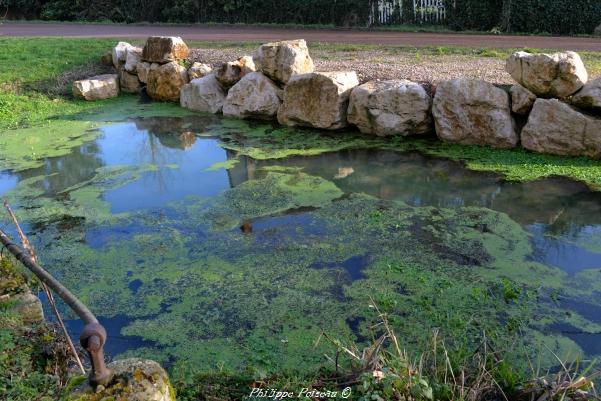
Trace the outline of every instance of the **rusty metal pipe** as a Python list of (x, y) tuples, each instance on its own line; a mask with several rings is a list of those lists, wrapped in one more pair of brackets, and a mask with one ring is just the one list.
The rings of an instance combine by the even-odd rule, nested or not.
[(104, 328), (98, 321), (94, 314), (72, 293), (49, 273), (36, 263), (34, 259), (14, 244), (4, 232), (0, 229), (0, 241), (5, 248), (18, 260), (59, 296), (86, 324), (80, 336), (80, 342), (82, 346), (88, 353), (90, 357), (92, 368), (89, 377), (90, 384), (94, 387), (98, 385), (107, 386), (112, 379), (113, 373), (105, 366), (103, 347), (107, 338), (107, 334)]

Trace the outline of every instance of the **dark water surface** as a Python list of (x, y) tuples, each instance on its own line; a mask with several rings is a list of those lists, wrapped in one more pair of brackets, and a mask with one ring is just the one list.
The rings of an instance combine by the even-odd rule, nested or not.
[[(288, 260), (292, 254), (306, 267), (299, 277), (320, 277), (312, 290), (302, 289), (318, 302), (305, 308), (323, 308), (323, 315), (352, 296), (353, 282), (369, 281), (381, 254), (369, 246), (334, 244), (334, 240), (348, 234), (324, 223), (318, 205), (308, 205), (242, 219), (218, 235), (205, 226), (206, 220), (194, 221), (194, 216), (203, 216), (204, 204), (247, 182), (264, 178), (275, 165), (281, 172), (298, 170), (332, 184), (343, 193), (333, 202), (343, 202), (353, 194), (366, 194), (385, 201), (398, 201), (417, 208), (452, 209), (477, 206), (506, 214), (528, 234), (527, 246), (532, 247), (522, 263), (536, 263), (555, 270), (564, 284), (548, 304), (561, 314), (572, 314), (570, 322), (539, 323), (546, 335), (555, 335), (577, 345), (586, 357), (600, 356), (601, 286), (581, 289), (581, 283), (597, 280), (601, 269), (601, 193), (593, 193), (580, 183), (556, 177), (528, 183), (504, 182), (499, 175), (470, 171), (457, 162), (426, 157), (421, 154), (371, 150), (348, 150), (312, 156), (259, 161), (220, 147), (220, 141), (207, 135), (203, 120), (188, 119), (185, 125), (175, 118), (153, 118), (105, 126), (96, 140), (74, 149), (69, 155), (46, 160), (42, 168), (0, 174), (0, 195), (14, 194), (12, 202), (26, 217), (40, 209), (27, 204), (17, 185), (38, 176), (36, 199), (73, 200), (75, 191), (87, 202), (83, 188), (99, 189), (98, 199), (109, 208), (103, 216), (92, 218), (83, 212), (63, 212), (24, 222), (40, 248), (43, 261), (62, 261), (56, 272), (100, 315), (109, 332), (109, 354), (165, 352), (164, 360), (183, 359), (199, 344), (205, 359), (235, 360), (236, 347), (227, 342), (246, 341), (256, 352), (242, 356), (251, 364), (264, 363), (273, 347), (310, 347), (312, 340), (297, 334), (302, 330), (313, 333), (319, 317), (301, 322), (286, 304), (275, 307), (285, 295), (292, 306), (306, 299), (295, 293), (290, 271), (261, 270), (266, 261), (256, 258), (257, 272), (244, 272), (249, 278), (238, 281), (235, 266), (252, 250)], [(247, 316), (240, 304), (248, 302), (248, 309), (268, 305), (271, 322), (280, 322), (281, 327), (262, 328), (255, 316)], [(126, 180), (99, 177), (101, 173), (117, 167), (125, 169), (148, 166)], [(360, 340), (367, 337), (358, 328), (364, 319), (349, 312), (340, 323)], [(324, 289), (327, 271), (336, 273), (334, 297), (317, 301)], [(554, 287), (548, 275), (535, 275), (530, 279), (532, 287)], [(77, 252), (61, 248), (56, 240), (73, 241), (78, 245)], [(69, 276), (71, 272), (89, 268), (94, 273), (84, 279)], [(322, 246), (321, 256), (303, 258), (303, 247), (311, 252)], [(67, 321), (75, 336), (82, 327), (78, 320)], [(271, 337), (275, 343), (262, 349), (263, 339)], [(215, 257), (225, 266), (212, 272)], [(234, 160), (238, 163), (228, 166), (216, 164)], [(499, 276), (514, 279), (510, 270)], [(162, 344), (151, 332), (160, 332)], [(209, 326), (197, 332), (189, 328)], [(123, 220), (111, 221), (111, 215)]]

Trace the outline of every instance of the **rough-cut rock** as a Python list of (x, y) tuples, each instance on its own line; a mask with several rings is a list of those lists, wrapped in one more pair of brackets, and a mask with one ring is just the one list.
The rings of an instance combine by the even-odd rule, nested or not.
[(125, 64), (128, 50), (135, 47), (126, 42), (119, 42), (112, 50), (112, 62), (114, 67), (118, 69)]
[(117, 74), (106, 74), (87, 78), (89, 79), (74, 81), (72, 89), (73, 95), (77, 98), (82, 98), (86, 100), (98, 100), (110, 98), (118, 96), (119, 92), (119, 78)]
[(291, 126), (305, 126), (326, 129), (338, 129), (347, 126), (347, 109), (351, 90), (359, 84), (356, 73), (349, 71), (341, 71), (339, 72), (323, 72), (295, 75), (289, 80), (284, 90), (283, 103), (278, 112), (278, 120), (281, 124)]
[(141, 61), (142, 49), (136, 47), (132, 47), (126, 50), (126, 58), (124, 67), (123, 67), (125, 71), (135, 74), (136, 72), (137, 64)]
[(285, 85), (293, 75), (310, 73), (314, 72), (314, 64), (309, 54), (309, 50), (304, 39), (292, 40), (263, 44), (255, 53), (253, 57), (258, 70), (262, 72), (270, 78)]
[(179, 101), (181, 89), (188, 81), (187, 71), (185, 67), (181, 66), (176, 62), (169, 62), (171, 63), (164, 64), (154, 69), (150, 69), (147, 78), (147, 92), (150, 97), (157, 100), (170, 101)]
[(114, 377), (110, 384), (106, 387), (100, 387), (95, 391), (85, 382), (77, 388), (66, 398), (71, 401), (101, 401), (116, 400), (139, 401), (176, 401), (175, 393), (168, 376), (164, 369), (155, 361), (131, 358), (115, 361), (110, 363), (106, 366), (113, 371)]
[(421, 85), (407, 80), (389, 80), (385, 81), (370, 81), (353, 89), (351, 93), (348, 112), (348, 122), (356, 125), (361, 132), (380, 136), (425, 134), (432, 130), (432, 120), (430, 115), (431, 97)]
[(235, 85), (229, 91), (223, 106), (223, 115), (241, 118), (272, 119), (276, 117), (281, 101), (281, 90), (268, 78), (263, 74), (259, 72), (253, 72), (245, 76)]
[(108, 51), (101, 56), (100, 60), (101, 64), (108, 66), (114, 66), (113, 64), (112, 51)]
[(512, 86), (510, 90), (512, 110), (515, 113), (519, 115), (528, 115), (532, 108), (537, 98), (532, 92), (520, 85), (518, 84)]
[(587, 156), (595, 158), (601, 158), (601, 119), (585, 115), (572, 107), (556, 99), (538, 99), (535, 103), (527, 122), (521, 133), (522, 144), (524, 148), (541, 153), (575, 156)]
[(162, 64), (185, 59), (188, 57), (189, 51), (188, 47), (180, 37), (174, 37), (154, 36), (148, 38), (143, 50), (142, 57), (143, 61)]
[(183, 87), (181, 92), (180, 103), (182, 107), (201, 112), (218, 113), (222, 111), (223, 105), (226, 95), (223, 89), (217, 80), (214, 74), (193, 80), (188, 84)]
[(594, 36), (601, 37), (601, 24), (599, 25), (595, 28), (595, 29), (593, 33)]
[(597, 79), (587, 83), (572, 99), (572, 103), (577, 106), (585, 109), (589, 109), (593, 111), (601, 112), (601, 78), (597, 78)]
[(212, 67), (206, 64), (196, 62), (192, 64), (188, 70), (188, 75), (190, 82), (194, 79), (201, 78), (208, 75), (212, 72)]
[(244, 56), (235, 61), (222, 64), (220, 68), (216, 71), (215, 75), (217, 79), (224, 88), (228, 89), (235, 85), (239, 80), (247, 74), (254, 72), (256, 69), (252, 57), (248, 56)]
[(138, 77), (138, 78), (142, 83), (146, 84), (148, 79), (148, 75), (152, 69), (153, 70), (159, 68), (160, 65), (156, 63), (141, 62), (137, 65), (136, 69)]
[(550, 54), (532, 54), (521, 51), (512, 54), (508, 59), (506, 65), (506, 70), (516, 81), (539, 97), (553, 97), (564, 98), (572, 95), (580, 89), (588, 81), (588, 74), (584, 65), (580, 57), (577, 53), (568, 51), (569, 52)]
[(492, 84), (483, 81), (461, 78), (440, 83), (437, 87), (432, 109), (438, 138), (450, 142), (472, 145), (487, 145), (500, 148), (512, 148), (517, 144), (518, 139), (511, 114), (508, 93)]
[(119, 74), (121, 91), (128, 93), (138, 93), (142, 90), (142, 86), (137, 74), (128, 72), (124, 69), (122, 69)]

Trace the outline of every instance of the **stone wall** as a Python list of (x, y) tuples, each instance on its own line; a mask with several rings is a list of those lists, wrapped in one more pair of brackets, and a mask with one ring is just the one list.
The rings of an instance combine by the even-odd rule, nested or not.
[(585, 67), (578, 53), (533, 54), (518, 51), (507, 59), (506, 70), (517, 82), (508, 90), (483, 81), (465, 78), (439, 82), (431, 92), (418, 83), (400, 79), (360, 83), (354, 71), (316, 72), (305, 41), (301, 39), (270, 43), (260, 46), (253, 56), (242, 56), (237, 60), (225, 62), (213, 71), (210, 66), (197, 63), (187, 67), (188, 48), (179, 37), (150, 37), (142, 50), (120, 41), (110, 53), (117, 74), (94, 77), (74, 83), (73, 94), (90, 101), (118, 95), (119, 90), (132, 93), (144, 91), (153, 99), (161, 101), (179, 101), (182, 107), (205, 113), (222, 113), (229, 117), (249, 119), (276, 120), (283, 125), (335, 130), (354, 125), (365, 135), (389, 136), (436, 135), (440, 140), (459, 144), (511, 148), (521, 146), (533, 152), (601, 158), (601, 78), (590, 82)]

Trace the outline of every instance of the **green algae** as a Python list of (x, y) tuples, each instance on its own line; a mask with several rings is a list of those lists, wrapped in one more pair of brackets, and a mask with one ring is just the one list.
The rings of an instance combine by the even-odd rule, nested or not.
[(320, 177), (311, 176), (301, 172), (290, 174), (274, 172), (268, 172), (265, 177), (261, 179), (248, 181), (224, 193), (215, 206), (200, 214), (200, 220), (213, 221), (213, 228), (226, 229), (233, 228), (246, 220), (282, 212), (303, 207), (319, 207), (343, 195), (342, 191), (334, 184)]
[(52, 121), (42, 126), (7, 131), (0, 134), (0, 163), (3, 169), (11, 169), (19, 171), (42, 166), (44, 158), (62, 156), (70, 153), (73, 148), (92, 140), (98, 136), (99, 131), (93, 129), (95, 124), (84, 121), (66, 121), (56, 122)]
[(367, 136), (352, 130), (344, 130), (332, 133), (309, 129), (295, 129), (263, 123), (224, 119), (214, 126), (210, 127), (205, 135), (211, 135), (222, 139), (222, 146), (258, 160), (278, 159), (295, 155), (308, 156), (348, 149), (379, 149), (399, 151), (419, 151), (427, 155), (465, 162), (468, 168), (477, 171), (484, 171), (502, 173), (508, 181), (530, 181), (553, 176), (561, 176), (584, 182), (593, 190), (601, 190), (601, 162), (583, 157), (566, 157), (533, 153), (521, 148), (507, 150), (445, 143), (432, 138), (402, 138), (396, 137), (386, 138)]
[(71, 153), (73, 149), (93, 140), (99, 136), (101, 132), (98, 128), (102, 125), (138, 117), (185, 116), (192, 114), (187, 110), (173, 104), (156, 102), (150, 103), (140, 103), (136, 97), (126, 95), (116, 98), (98, 102), (95, 108), (78, 114), (64, 118), (59, 117), (47, 120), (42, 124), (23, 128), (0, 131), (0, 165), (2, 170), (22, 171), (42, 166), (46, 158), (61, 156)]
[[(15, 210), (15, 214), (19, 220), (29, 223), (44, 223), (50, 221), (58, 221), (66, 219), (84, 219), (90, 223), (109, 223), (125, 217), (126, 213), (116, 215), (112, 213), (110, 204), (103, 199), (102, 195), (108, 191), (121, 187), (137, 180), (144, 174), (148, 172), (156, 171), (160, 168), (154, 164), (135, 166), (110, 166), (98, 168), (92, 178), (77, 184), (64, 190), (57, 194), (46, 194), (45, 184), (47, 180), (60, 173), (56, 173), (46, 176), (36, 176), (21, 180), (15, 188), (6, 194), (6, 198)], [(174, 168), (174, 166), (164, 166), (164, 168)]]
[[(426, 350), (433, 330), (439, 332), (453, 357), (460, 358), (477, 348), (483, 332), (501, 348), (517, 346), (512, 357), (524, 363), (543, 344), (562, 356), (573, 358), (583, 353), (573, 341), (555, 334), (544, 334), (547, 326), (563, 319), (549, 319), (536, 323), (536, 315), (553, 316), (553, 304), (540, 301), (536, 295), (557, 290), (565, 276), (560, 270), (526, 261), (531, 250), (526, 232), (505, 215), (482, 208), (441, 209), (412, 207), (404, 203), (384, 201), (364, 195), (341, 197), (334, 184), (297, 172), (281, 173), (267, 172), (264, 177), (244, 183), (211, 200), (192, 197), (171, 204), (162, 216), (139, 212), (127, 219), (141, 225), (128, 236), (107, 237), (103, 244), (89, 247), (78, 232), (60, 234), (70, 246), (60, 245), (47, 249), (43, 259), (58, 267), (57, 275), (101, 316), (128, 315), (133, 321), (120, 334), (140, 337), (157, 345), (129, 351), (133, 355), (188, 364), (199, 370), (252, 368), (262, 372), (310, 371), (323, 365), (327, 344), (314, 345), (322, 332), (347, 341), (362, 341), (373, 336), (377, 317), (369, 306), (372, 298), (387, 315), (406, 348), (416, 351)], [(234, 229), (245, 218), (253, 225), (256, 219), (281, 218), (289, 222), (249, 235)], [(352, 279), (348, 259), (363, 258), (358, 279)], [(286, 212), (307, 204), (320, 207), (302, 212), (302, 223)], [(597, 326), (582, 317), (571, 317), (574, 326), (593, 331)], [(134, 293), (128, 286), (135, 280), (140, 286)], [(537, 277), (551, 277), (550, 281), (538, 282)], [(553, 360), (548, 357), (543, 363), (551, 367)], [(320, 196), (304, 194), (313, 191), (321, 192)]]
[[(530, 261), (532, 250), (527, 232), (505, 214), (482, 208), (456, 208), (413, 207), (401, 202), (384, 201), (364, 195), (347, 195), (331, 181), (308, 174), (295, 167), (275, 166), (261, 167), (253, 178), (213, 198), (192, 197), (170, 204), (163, 213), (133, 212), (114, 214), (102, 194), (136, 181), (146, 172), (156, 171), (157, 165), (99, 168), (92, 177), (52, 195), (43, 186), (49, 175), (24, 179), (9, 196), (21, 220), (46, 226), (33, 240), (41, 244), (43, 261), (54, 268), (56, 274), (102, 317), (125, 315), (133, 320), (120, 334), (142, 338), (156, 344), (130, 353), (164, 361), (184, 361), (201, 370), (254, 368), (264, 372), (311, 370), (323, 365), (327, 344), (313, 345), (322, 332), (345, 340), (362, 342), (379, 334), (373, 328), (377, 320), (369, 303), (371, 297), (389, 316), (396, 330), (405, 340), (404, 346), (417, 352), (425, 350), (433, 330), (448, 340), (449, 352), (459, 358), (474, 350), (483, 332), (501, 348), (520, 346), (513, 358), (522, 362), (544, 345), (563, 357), (575, 358), (584, 352), (568, 337), (546, 332), (551, 325), (565, 323), (589, 333), (597, 333), (600, 325), (577, 313), (568, 314), (551, 300), (551, 294), (567, 294), (582, 302), (601, 288), (593, 273), (581, 273), (586, 283), (571, 292), (572, 278), (559, 269)], [(229, 126), (232, 132), (220, 137), (225, 148), (245, 139), (233, 133), (241, 127)], [(268, 222), (268, 228), (252, 231), (255, 223)], [(90, 246), (88, 237), (98, 235), (103, 240)], [(290, 146), (303, 139), (297, 130), (298, 139), (284, 138)], [(291, 147), (298, 155), (315, 149)], [(326, 151), (328, 137), (324, 137), (319, 152)], [(64, 221), (78, 222), (65, 230)], [(267, 138), (257, 134), (257, 146)], [(551, 367), (553, 358), (546, 358), (544, 364)], [(355, 260), (363, 260), (361, 266), (352, 266)], [(282, 145), (273, 139), (274, 149)]]
[(210, 171), (214, 171), (222, 169), (228, 170), (234, 167), (239, 163), (239, 159), (228, 159), (228, 160), (221, 162), (219, 162), (215, 163), (203, 171), (206, 171), (204, 172)]

